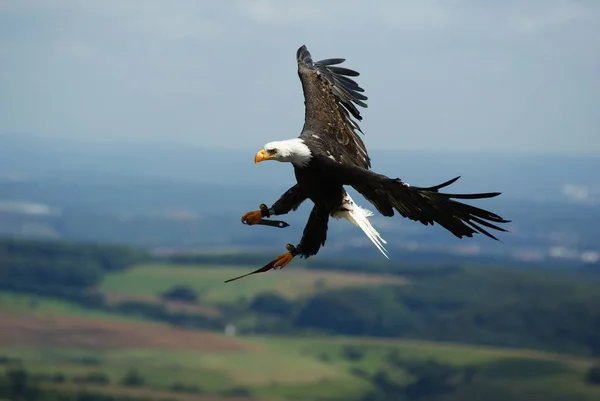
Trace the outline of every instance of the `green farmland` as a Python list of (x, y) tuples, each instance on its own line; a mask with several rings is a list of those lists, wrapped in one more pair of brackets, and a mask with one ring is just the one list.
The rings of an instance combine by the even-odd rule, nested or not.
[[(600, 398), (594, 321), (599, 298), (594, 276), (579, 277), (575, 274), (550, 275), (543, 272), (485, 268), (413, 268), (388, 274), (365, 271), (322, 270), (293, 267), (254, 276), (227, 285), (222, 281), (257, 268), (248, 264), (241, 267), (195, 264), (171, 264), (158, 260), (140, 261), (143, 255), (127, 250), (80, 249), (70, 244), (59, 252), (50, 244), (43, 245), (52, 258), (27, 260), (27, 242), (21, 249), (12, 244), (7, 249), (20, 251), (18, 259), (5, 252), (4, 279), (13, 286), (0, 291), (0, 372), (0, 390), (7, 394), (17, 388), (32, 388), (45, 397), (28, 399), (89, 401), (155, 400), (246, 401), (256, 400), (401, 401), (476, 401), (483, 400), (548, 401), (594, 401)], [(28, 387), (15, 385), (21, 371), (29, 378)], [(37, 283), (37, 278), (56, 268), (55, 274)]]

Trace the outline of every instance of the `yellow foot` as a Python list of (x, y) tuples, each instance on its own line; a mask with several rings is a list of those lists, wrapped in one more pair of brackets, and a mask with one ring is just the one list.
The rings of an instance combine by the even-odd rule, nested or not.
[(261, 210), (254, 210), (256, 211), (251, 211), (244, 214), (241, 219), (242, 222), (249, 225), (258, 223), (262, 218), (262, 214)]
[(277, 256), (276, 261), (273, 266), (274, 269), (281, 269), (283, 268), (293, 260), (294, 256), (291, 252), (290, 252)]

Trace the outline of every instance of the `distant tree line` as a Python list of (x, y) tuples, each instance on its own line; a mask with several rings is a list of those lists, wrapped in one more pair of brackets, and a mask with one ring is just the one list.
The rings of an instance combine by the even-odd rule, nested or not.
[[(88, 386), (101, 387), (110, 385), (113, 390), (115, 385), (122, 387), (129, 387), (152, 388), (152, 386), (136, 367), (130, 367), (119, 380), (112, 382), (107, 374), (101, 371), (103, 361), (99, 360), (89, 361), (100, 370), (68, 376), (60, 371), (51, 374), (45, 373), (33, 373), (27, 370), (18, 358), (5, 357), (0, 355), (0, 365), (5, 367), (4, 373), (0, 372), (0, 400), (23, 401), (146, 401), (146, 397), (131, 397), (105, 394), (96, 390), (90, 390)], [(205, 391), (197, 385), (185, 383), (177, 380), (167, 388), (174, 393), (203, 394)], [(244, 387), (235, 386), (228, 389), (222, 390), (219, 394), (223, 396), (250, 396), (250, 391)], [(64, 386), (70, 382), (77, 384), (79, 389), (74, 389), (69, 386)], [(81, 359), (79, 363), (85, 363)]]
[[(390, 347), (386, 350), (383, 345), (379, 345), (382, 356), (376, 371), (369, 369), (373, 361), (363, 363), (365, 348), (360, 345), (347, 345), (334, 351), (325, 349), (319, 358), (326, 362), (341, 356), (349, 366), (348, 371), (358, 379), (370, 382), (371, 388), (357, 398), (361, 401), (408, 401), (459, 400), (463, 401), (474, 400), (529, 400), (527, 401), (570, 399), (566, 393), (557, 393), (541, 388), (534, 393), (521, 394), (511, 388), (511, 379), (524, 380), (534, 377), (541, 377), (564, 370), (563, 363), (559, 361), (510, 358), (493, 360), (488, 363), (479, 362), (474, 366), (465, 365), (459, 366), (440, 362), (433, 359), (416, 359), (410, 352), (406, 354), (401, 350)], [(593, 385), (589, 378), (599, 367), (592, 367), (581, 381)], [(340, 355), (332, 355), (338, 351)]]
[(549, 272), (486, 268), (462, 269), (454, 273), (412, 279), (409, 285), (370, 286), (324, 290), (306, 299), (289, 300), (275, 293), (265, 293), (254, 298), (236, 312), (239, 317), (250, 313), (257, 314), (255, 330), (274, 333), (295, 333), (303, 331), (362, 336), (396, 337), (460, 342), (489, 345), (533, 348), (595, 356), (600, 355), (600, 294), (597, 283)]
[(150, 257), (145, 251), (125, 246), (115, 246), (75, 243), (58, 241), (41, 240), (0, 239), (0, 289), (32, 293), (43, 295), (74, 297), (79, 294), (81, 298), (87, 290), (94, 287), (101, 282), (106, 272), (122, 270), (134, 264), (146, 260)]
[(179, 327), (208, 329), (217, 330), (222, 330), (225, 325), (225, 322), (222, 317), (214, 317), (188, 312), (182, 312), (170, 311), (166, 306), (156, 303), (133, 301), (126, 301), (113, 305), (103, 305), (100, 308), (106, 311), (120, 314), (140, 316), (149, 319), (165, 322)]
[[(41, 375), (34, 375), (22, 367), (14, 367), (6, 370), (4, 375), (0, 377), (0, 399), (4, 399), (14, 401), (149, 401), (152, 399), (145, 397), (136, 397), (104, 394), (96, 391), (82, 390), (69, 390), (51, 385), (65, 383), (65, 378), (62, 373), (58, 373), (49, 377)], [(88, 384), (103, 385), (108, 384), (108, 377), (101, 373), (91, 373), (85, 376), (75, 378), (74, 382), (80, 384)], [(130, 379), (127, 375), (131, 375), (132, 370), (125, 376), (123, 380)]]
[[(439, 276), (447, 274), (453, 274), (463, 269), (459, 265), (452, 264), (430, 265), (426, 267), (391, 261), (347, 259), (320, 259), (316, 260), (300, 260), (295, 262), (295, 266), (318, 270), (325, 270), (374, 273), (397, 274), (407, 277), (418, 277)], [(238, 266), (260, 266), (265, 264), (273, 258), (273, 254), (263, 253), (246, 253), (210, 254), (200, 253), (198, 254), (179, 254), (156, 257), (156, 259), (167, 263), (187, 265), (194, 265), (199, 268), (217, 265)]]
[(198, 303), (198, 295), (196, 291), (192, 288), (188, 286), (184, 285), (177, 285), (167, 290), (161, 294), (161, 298), (165, 300), (172, 301), (177, 301), (189, 303)]

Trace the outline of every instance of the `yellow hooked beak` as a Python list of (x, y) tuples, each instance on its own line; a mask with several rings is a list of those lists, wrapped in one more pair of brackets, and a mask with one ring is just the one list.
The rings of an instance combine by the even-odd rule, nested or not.
[(261, 150), (257, 152), (254, 158), (254, 160), (255, 164), (256, 164), (265, 160), (268, 160), (274, 158), (274, 156), (273, 155), (269, 155), (267, 151), (265, 149), (261, 149)]

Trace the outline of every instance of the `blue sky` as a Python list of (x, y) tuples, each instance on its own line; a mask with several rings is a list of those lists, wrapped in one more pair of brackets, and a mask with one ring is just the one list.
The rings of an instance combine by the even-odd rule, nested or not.
[(273, 0), (190, 1), (136, 1), (0, 0), (0, 133), (15, 135), (29, 133), (52, 137), (118, 141), (170, 141), (209, 147), (255, 150), (270, 140), (296, 137), (302, 128), (304, 110), (301, 86), (296, 74), (295, 51), (305, 43), (315, 59), (345, 57), (347, 66), (362, 72), (358, 82), (367, 90), (369, 108), (363, 111), (365, 139), (368, 149), (429, 149), (440, 151), (558, 152), (563, 153), (600, 152), (600, 0), (478, 1), (317, 1), (286, 2)]

